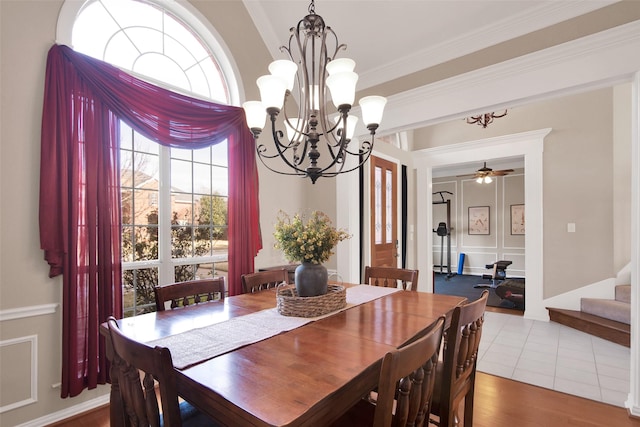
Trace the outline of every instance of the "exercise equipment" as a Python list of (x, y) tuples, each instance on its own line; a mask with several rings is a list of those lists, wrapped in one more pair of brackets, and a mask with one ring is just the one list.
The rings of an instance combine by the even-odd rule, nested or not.
[(476, 288), (496, 288), (498, 284), (506, 279), (506, 270), (508, 266), (512, 264), (512, 261), (505, 260), (501, 260), (493, 263), (485, 265), (486, 269), (492, 269), (492, 274), (485, 274), (481, 277), (484, 279), (491, 280), (491, 284), (480, 284), (473, 286)]
[(446, 204), (446, 222), (439, 222), (437, 229), (432, 230), (441, 238), (441, 247), (440, 262), (439, 266), (441, 275), (443, 272), (443, 267), (444, 241), (446, 236), (447, 258), (447, 262), (446, 266), (447, 270), (447, 280), (457, 273), (452, 273), (451, 268), (451, 229), (450, 225), (451, 221), (451, 212), (450, 199), (445, 200), (443, 193), (444, 194), (454, 195), (452, 192), (446, 191), (439, 191), (432, 194), (434, 195), (438, 194), (442, 200), (433, 202), (434, 205), (442, 204)]
[(518, 309), (524, 310), (525, 306), (525, 284), (524, 279), (509, 279), (503, 281), (495, 288), (495, 292), (498, 297), (504, 300), (510, 301)]
[(464, 266), (465, 258), (466, 257), (465, 253), (460, 253), (459, 256), (458, 265), (458, 269), (457, 273), (458, 275), (462, 275), (464, 270)]

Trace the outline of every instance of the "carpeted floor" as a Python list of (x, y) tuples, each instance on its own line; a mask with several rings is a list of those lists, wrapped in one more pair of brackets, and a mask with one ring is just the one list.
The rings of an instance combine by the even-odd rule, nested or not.
[[(490, 288), (474, 287), (479, 284), (490, 285), (492, 281), (481, 278), (483, 276), (467, 275), (459, 275), (455, 274), (448, 278), (446, 274), (435, 273), (435, 277), (434, 292), (442, 294), (461, 296), (465, 297), (470, 301), (478, 299), (482, 293), (484, 289), (488, 289), (490, 293), (487, 303), (488, 306), (504, 308), (524, 311), (524, 304), (516, 304), (510, 301), (501, 299), (496, 293), (496, 289)], [(524, 279), (513, 278), (509, 278), (509, 280), (524, 282)]]

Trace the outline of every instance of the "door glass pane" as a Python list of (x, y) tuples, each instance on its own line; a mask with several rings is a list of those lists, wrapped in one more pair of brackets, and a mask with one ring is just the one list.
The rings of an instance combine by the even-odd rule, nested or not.
[(376, 167), (374, 172), (375, 182), (374, 181), (375, 188), (374, 192), (375, 206), (374, 216), (375, 236), (375, 244), (382, 244), (382, 171), (380, 167)]

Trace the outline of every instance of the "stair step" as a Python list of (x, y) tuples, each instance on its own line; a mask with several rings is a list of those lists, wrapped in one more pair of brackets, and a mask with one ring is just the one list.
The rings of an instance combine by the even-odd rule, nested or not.
[(615, 287), (615, 300), (631, 304), (631, 285), (618, 285), (616, 286)]
[(631, 305), (628, 303), (609, 299), (587, 298), (581, 298), (581, 311), (590, 314), (630, 325), (631, 319)]
[(630, 325), (614, 321), (590, 314), (579, 311), (546, 307), (550, 316), (550, 320), (581, 331), (630, 348)]

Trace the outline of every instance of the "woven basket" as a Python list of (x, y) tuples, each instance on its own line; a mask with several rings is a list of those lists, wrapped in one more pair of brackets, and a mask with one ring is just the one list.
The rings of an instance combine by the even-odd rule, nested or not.
[(346, 307), (346, 291), (345, 286), (328, 284), (327, 294), (311, 297), (300, 297), (298, 296), (294, 285), (288, 285), (282, 284), (277, 289), (277, 309), (280, 314), (285, 316), (300, 317), (304, 318), (321, 316), (328, 313), (339, 310)]

